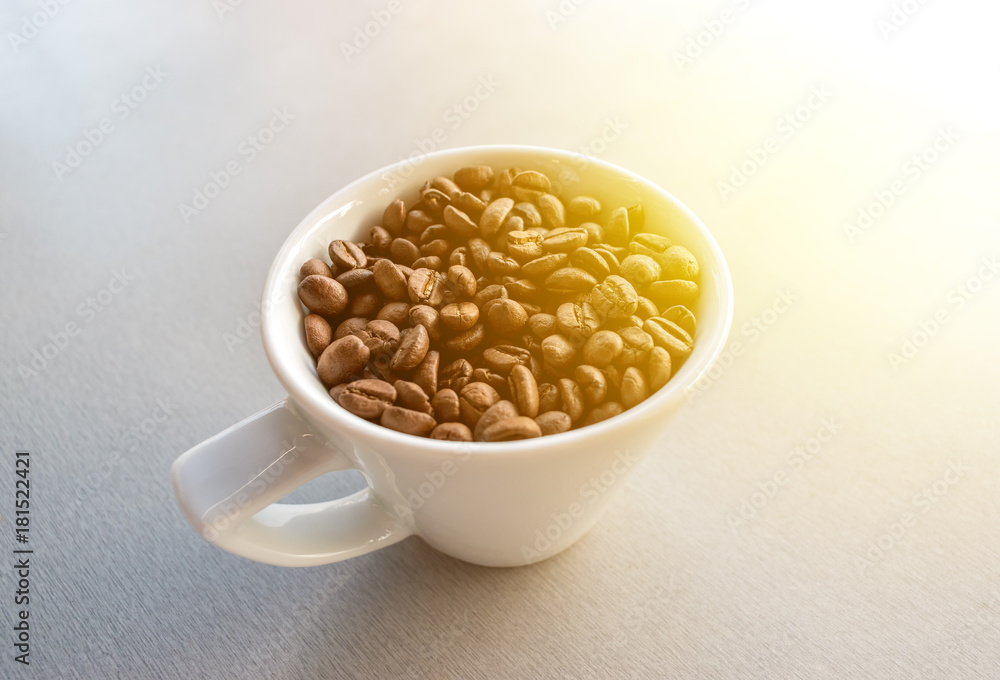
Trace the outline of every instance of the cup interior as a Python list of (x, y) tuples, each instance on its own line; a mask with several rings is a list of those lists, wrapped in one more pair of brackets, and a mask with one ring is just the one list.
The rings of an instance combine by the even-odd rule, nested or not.
[(265, 350), (276, 375), (295, 401), (314, 418), (335, 425), (338, 429), (357, 430), (413, 448), (448, 450), (457, 444), (404, 435), (356, 417), (336, 405), (318, 379), (313, 358), (306, 347), (302, 321), (305, 313), (297, 297), (298, 269), (310, 257), (328, 260), (327, 245), (334, 239), (365, 241), (372, 226), (380, 224), (385, 206), (399, 197), (409, 206), (416, 200), (420, 185), (438, 175), (450, 176), (461, 166), (488, 164), (498, 171), (512, 166), (543, 172), (553, 180), (554, 190), (567, 199), (580, 194), (598, 197), (607, 212), (608, 207), (643, 205), (645, 216), (644, 231), (664, 235), (689, 249), (700, 262), (699, 297), (692, 309), (698, 321), (693, 353), (664, 387), (642, 403), (607, 421), (561, 434), (517, 442), (482, 444), (491, 448), (513, 446), (523, 449), (569, 445), (595, 428), (619, 427), (654, 411), (674, 409), (720, 353), (730, 329), (733, 307), (732, 283), (725, 259), (716, 241), (698, 218), (668, 192), (631, 172), (602, 161), (561, 150), (523, 146), (503, 145), (453, 149), (405, 160), (362, 177), (329, 197), (302, 221), (286, 240), (270, 269), (262, 296), (261, 329)]

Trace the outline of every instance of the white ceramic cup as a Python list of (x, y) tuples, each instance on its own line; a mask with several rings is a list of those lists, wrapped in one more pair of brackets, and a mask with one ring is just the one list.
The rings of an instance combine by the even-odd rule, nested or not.
[[(721, 352), (730, 328), (733, 306), (732, 282), (718, 243), (693, 213), (667, 192), (645, 179), (608, 163), (561, 150), (505, 145), (452, 149), (406, 160), (363, 177), (326, 199), (288, 237), (273, 263), (264, 288), (260, 318), (264, 348), (273, 369), (289, 397), (185, 452), (172, 466), (172, 481), (177, 500), (191, 525), (208, 540), (233, 553), (274, 565), (311, 566), (347, 559), (416, 535), (438, 550), (465, 561), (490, 566), (518, 566), (545, 559), (572, 545), (593, 525), (634, 466), (652, 449), (668, 422), (685, 402), (685, 395)], [(317, 377), (314, 361), (304, 344), (303, 310), (296, 293), (299, 267), (307, 258), (325, 258), (331, 239), (363, 240), (380, 221), (386, 204), (401, 196), (410, 205), (425, 180), (476, 164), (537, 170), (548, 174), (563, 195), (593, 194), (607, 206), (644, 205), (646, 231), (660, 233), (691, 250), (701, 264), (700, 296), (693, 309), (698, 321), (693, 354), (662, 389), (640, 404), (607, 421), (565, 433), (528, 440), (496, 443), (459, 443), (407, 436), (354, 416), (334, 403)], [(369, 487), (345, 498), (305, 506), (276, 503), (285, 495), (323, 473), (354, 468), (363, 473)]]

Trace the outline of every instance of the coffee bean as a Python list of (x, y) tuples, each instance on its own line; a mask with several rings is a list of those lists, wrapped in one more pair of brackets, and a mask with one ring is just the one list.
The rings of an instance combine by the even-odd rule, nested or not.
[(648, 382), (650, 391), (655, 392), (664, 386), (669, 380), (671, 376), (672, 364), (669, 353), (661, 347), (655, 346), (650, 352), (650, 356), (647, 370), (648, 376)]
[(646, 377), (638, 368), (633, 366), (625, 369), (623, 375), (620, 389), (621, 397), (621, 403), (626, 409), (631, 408), (645, 400), (650, 394), (649, 388)]
[(399, 432), (420, 436), (426, 436), (434, 429), (437, 424), (435, 420), (431, 415), (397, 406), (389, 406), (383, 412), (380, 419), (380, 425)]
[(483, 430), (482, 441), (497, 442), (521, 440), (540, 437), (541, 433), (539, 425), (531, 418), (524, 416), (518, 416), (498, 421)]
[(671, 240), (658, 234), (648, 233), (641, 233), (633, 236), (629, 244), (629, 251), (633, 253), (650, 255), (656, 259), (670, 248), (673, 244)]
[(439, 374), (439, 389), (449, 389), (453, 390), (457, 393), (468, 383), (473, 373), (473, 368), (469, 361), (464, 358), (459, 358), (442, 368)]
[(690, 335), (682, 328), (673, 322), (660, 317), (652, 317), (644, 322), (643, 328), (652, 338), (655, 343), (668, 351), (673, 362), (680, 364), (691, 354), (693, 347), (693, 341)]
[(691, 281), (676, 279), (659, 281), (650, 284), (646, 295), (661, 308), (676, 305), (688, 305), (696, 299), (699, 293), (697, 284)]
[(389, 302), (381, 308), (375, 317), (380, 320), (385, 320), (391, 322), (400, 329), (405, 328), (409, 326), (409, 311), (410, 305), (405, 302)]
[(489, 166), (484, 165), (464, 167), (458, 170), (454, 174), (454, 181), (462, 190), (473, 192), (481, 190), (487, 186), (492, 182), (494, 175), (493, 169)]
[(418, 268), (413, 271), (407, 282), (407, 289), (409, 298), (412, 303), (436, 306), (441, 304), (444, 291), (444, 278), (441, 273), (427, 268)]
[(423, 256), (414, 261), (412, 265), (414, 269), (420, 268), (441, 271), (444, 269), (444, 264), (442, 258), (438, 256)]
[(601, 204), (597, 199), (587, 196), (578, 196), (567, 202), (567, 208), (570, 212), (578, 217), (586, 219), (597, 215), (601, 210)]
[(564, 252), (568, 253), (586, 245), (589, 239), (589, 234), (586, 229), (579, 228), (556, 228), (546, 234), (542, 240), (542, 246), (546, 252), (553, 253)]
[(594, 308), (607, 319), (621, 319), (632, 315), (636, 310), (638, 303), (638, 295), (630, 282), (620, 276), (612, 275), (593, 288), (590, 297), (590, 301)]
[(337, 400), (340, 405), (355, 415), (366, 419), (373, 420), (379, 418), (385, 409), (392, 406), (397, 397), (397, 391), (393, 386), (383, 380), (371, 379), (363, 379), (347, 383), (341, 391)]
[(427, 393), (418, 385), (414, 382), (402, 380), (396, 380), (393, 384), (397, 394), (396, 404), (405, 408), (433, 415), (433, 410)]
[(567, 302), (557, 308), (556, 315), (557, 325), (560, 333), (567, 338), (574, 347), (582, 347), (587, 340), (600, 328), (602, 320), (590, 303), (586, 302), (579, 303)]
[(485, 327), (483, 323), (475, 323), (472, 327), (445, 341), (444, 344), (445, 349), (464, 352), (472, 350), (479, 346), (485, 337)]
[(471, 298), (476, 294), (477, 288), (476, 277), (470, 269), (461, 265), (451, 265), (447, 271), (447, 283), (449, 288), (458, 296), (464, 298)]
[(627, 209), (620, 207), (612, 210), (605, 225), (604, 232), (605, 241), (612, 246), (626, 246), (629, 241), (629, 227)]
[(529, 278), (536, 279), (544, 278), (561, 268), (566, 267), (570, 262), (570, 256), (565, 253), (553, 253), (532, 260), (521, 266), (521, 274)]
[(554, 271), (546, 277), (544, 284), (545, 289), (555, 294), (566, 294), (590, 290), (597, 282), (596, 278), (585, 270), (575, 267), (564, 267)]
[(438, 374), (440, 361), (440, 355), (438, 351), (434, 350), (429, 350), (422, 361), (414, 370), (412, 376), (412, 381), (421, 387), (427, 395), (434, 395), (437, 391)]
[(486, 241), (481, 238), (471, 238), (468, 242), (468, 247), (473, 263), (480, 273), (486, 273), (487, 269), (487, 260), (492, 251), (491, 247)]
[(621, 276), (633, 284), (641, 287), (657, 280), (660, 276), (660, 266), (657, 261), (650, 257), (645, 255), (634, 254), (626, 257), (621, 263), (619, 269)]
[(461, 246), (454, 249), (449, 256), (449, 261), (448, 259), (449, 266), (456, 266), (454, 265), (468, 267), (471, 260), (467, 246)]
[(660, 260), (663, 271), (663, 279), (679, 279), (693, 281), (697, 280), (700, 272), (698, 261), (691, 252), (682, 246), (675, 245), (666, 250)]
[(530, 316), (528, 320), (528, 326), (532, 333), (540, 340), (559, 332), (556, 315), (544, 313), (538, 313)]
[(559, 410), (561, 406), (561, 398), (559, 390), (557, 386), (551, 383), (542, 383), (538, 385), (539, 397), (539, 413), (544, 413), (551, 411)]
[(367, 257), (359, 246), (352, 242), (337, 239), (331, 242), (328, 248), (328, 253), (333, 264), (342, 272), (350, 269), (359, 268), (364, 268), (367, 263)]
[(431, 439), (447, 441), (454, 441), (469, 442), (473, 441), (473, 437), (472, 432), (469, 427), (462, 423), (454, 422), (447, 422), (438, 424), (429, 435)]
[(328, 393), (334, 402), (339, 406), (339, 399), (341, 394), (345, 391), (347, 385), (346, 383), (342, 383), (329, 389)]
[(539, 395), (537, 382), (531, 371), (525, 366), (519, 364), (512, 367), (508, 384), (512, 401), (522, 415), (534, 417), (539, 413)]
[(443, 176), (438, 176), (430, 181), (430, 186), (442, 192), (452, 199), (461, 192), (461, 190), (458, 185), (454, 183), (451, 179)]
[(426, 329), (420, 324), (411, 329), (401, 339), (397, 350), (391, 359), (390, 368), (395, 371), (405, 371), (415, 368), (425, 357), (429, 349), (430, 340)]
[(518, 413), (514, 404), (507, 400), (500, 400), (494, 404), (484, 412), (473, 429), (474, 441), (485, 441), (484, 436), (485, 431), (491, 426), (506, 419), (517, 417)]
[(498, 232), (501, 226), (507, 218), (511, 210), (514, 206), (514, 201), (509, 198), (499, 198), (490, 203), (484, 211), (480, 220), (480, 230), (484, 238), (491, 238)]
[(367, 269), (359, 269), (351, 269), (337, 276), (335, 280), (343, 286), (350, 294), (354, 294), (372, 286), (374, 279), (374, 275), (372, 271)]
[(364, 328), (356, 330), (353, 334), (361, 340), (369, 350), (371, 361), (381, 372), (388, 368), (392, 357), (398, 348), (400, 340), (400, 331), (395, 325), (388, 321), (376, 319), (367, 323)]
[(403, 200), (396, 200), (389, 204), (383, 214), (382, 222), (382, 226), (394, 236), (398, 236), (402, 235), (406, 214), (405, 206)]
[(479, 227), (466, 213), (450, 205), (445, 208), (443, 215), (444, 223), (447, 227), (460, 236), (468, 237), (479, 234)]
[(616, 360), (617, 365), (623, 367), (641, 365), (647, 361), (654, 344), (652, 337), (642, 329), (634, 326), (624, 328), (618, 331), (618, 335), (623, 339), (623, 350)]
[(368, 322), (367, 318), (353, 317), (341, 322), (334, 331), (332, 339), (337, 340), (348, 335), (353, 335), (365, 328)]
[(315, 314), (308, 314), (304, 320), (304, 328), (307, 347), (314, 358), (318, 358), (332, 341), (333, 332), (329, 324), (322, 316)]
[[(696, 328), (696, 319), (693, 313), (687, 308), (682, 305), (675, 305), (665, 310), (660, 316), (665, 319), (674, 323), (687, 332), (692, 338), (695, 334)], [(655, 312), (649, 316), (656, 316)]]
[(588, 365), (581, 365), (576, 367), (574, 374), (575, 380), (580, 387), (584, 397), (585, 402), (590, 406), (595, 406), (604, 401), (607, 395), (607, 382), (605, 376), (598, 368)]
[(616, 255), (609, 250), (607, 246), (601, 245), (603, 246), (595, 246), (594, 251), (605, 260), (611, 274), (618, 275), (620, 270), (620, 261)]
[(494, 388), (499, 393), (505, 396), (509, 391), (506, 377), (496, 372), (489, 368), (483, 367), (475, 369), (472, 375), (471, 382), (482, 382), (487, 384)]
[(608, 330), (600, 330), (593, 334), (584, 345), (582, 351), (582, 357), (585, 364), (596, 366), (601, 368), (613, 362), (622, 352), (624, 348), (624, 342), (618, 333)]
[(409, 318), (412, 326), (423, 325), (427, 331), (428, 335), (431, 340), (440, 340), (442, 336), (442, 326), (438, 310), (428, 305), (413, 305), (409, 311)]
[(513, 177), (511, 184), (514, 186), (522, 187), (543, 192), (549, 192), (551, 188), (551, 183), (548, 177), (542, 173), (535, 171), (528, 170), (519, 173)]
[(528, 320), (528, 315), (521, 304), (511, 299), (496, 299), (490, 303), (487, 315), (487, 320), (491, 328), (502, 335), (510, 335), (515, 333), (525, 326)]
[(453, 389), (441, 389), (431, 398), (431, 405), (437, 420), (440, 422), (451, 422), (458, 421), (460, 417), (460, 404), (458, 395)]
[(558, 229), (564, 227), (566, 222), (565, 208), (561, 201), (555, 196), (551, 194), (545, 193), (537, 198), (538, 211), (541, 213), (543, 225), (550, 229)]
[(573, 361), (576, 351), (574, 345), (564, 336), (560, 334), (555, 334), (547, 337), (541, 341), (542, 355), (547, 365), (560, 369), (566, 368)]
[(320, 275), (310, 275), (301, 281), (298, 287), (298, 296), (300, 300), (311, 312), (327, 316), (336, 316), (346, 309), (349, 303), (349, 299), (346, 289), (339, 283), (332, 278)]
[(473, 298), (473, 303), (481, 309), (488, 301), (499, 298), (507, 298), (508, 294), (506, 290), (502, 285), (496, 284), (492, 284), (484, 287), (481, 287)]
[(328, 388), (345, 381), (352, 376), (360, 373), (368, 361), (370, 356), (369, 350), (357, 336), (350, 335), (334, 341), (324, 350), (317, 363), (317, 373), (322, 383)]
[(535, 420), (541, 432), (542, 436), (557, 434), (568, 431), (572, 427), (572, 422), (568, 414), (560, 411), (552, 410), (538, 415)]
[(376, 315), (380, 308), (381, 304), (377, 294), (373, 292), (367, 292), (354, 295), (351, 299), (346, 312), (351, 316), (369, 318)]
[(598, 254), (595, 250), (585, 247), (581, 247), (570, 253), (570, 260), (574, 266), (586, 270), (600, 280), (611, 274), (611, 270), (605, 259)]
[(459, 403), (462, 420), (469, 426), (474, 428), (485, 411), (500, 400), (500, 395), (494, 388), (484, 382), (470, 382), (459, 392)]
[(474, 194), (467, 192), (461, 192), (453, 198), (452, 204), (455, 208), (471, 217), (474, 221), (479, 219), (483, 213), (487, 204)]
[(486, 262), (488, 269), (494, 274), (500, 276), (517, 274), (520, 269), (520, 264), (515, 258), (493, 250), (489, 255)]
[(639, 295), (635, 315), (643, 319), (658, 315), (658, 310), (656, 306), (652, 301), (645, 297)]
[(575, 423), (583, 415), (585, 402), (581, 388), (575, 381), (565, 378), (560, 378), (557, 383), (560, 395), (560, 400), (562, 409)]
[(598, 423), (623, 413), (625, 409), (621, 403), (615, 402), (606, 402), (591, 410), (581, 422), (579, 426), (583, 427)]
[(443, 306), (440, 312), (440, 319), (443, 324), (450, 329), (458, 331), (463, 331), (468, 329), (475, 325), (479, 319), (480, 314), (480, 310), (474, 303), (465, 301), (466, 302), (455, 303)]
[(421, 256), (418, 246), (404, 238), (395, 238), (390, 245), (389, 256), (398, 264), (409, 266)]
[(526, 349), (512, 345), (496, 345), (483, 351), (483, 359), (491, 369), (507, 376), (514, 366), (519, 364), (529, 366), (531, 355)]
[(535, 231), (518, 230), (520, 231), (509, 231), (506, 236), (507, 252), (513, 257), (522, 263), (542, 256), (544, 253), (542, 246), (542, 235)]
[(328, 278), (332, 278), (336, 275), (325, 262), (319, 259), (314, 258), (304, 262), (300, 269), (300, 279), (304, 279), (312, 275), (323, 276)]
[(406, 232), (419, 236), (424, 230), (437, 222), (437, 218), (430, 212), (418, 209), (411, 209), (407, 214), (405, 222), (405, 228)]

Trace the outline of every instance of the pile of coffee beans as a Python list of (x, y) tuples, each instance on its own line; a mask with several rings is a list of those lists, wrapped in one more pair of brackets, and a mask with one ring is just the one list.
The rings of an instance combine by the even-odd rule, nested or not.
[(455, 441), (509, 441), (559, 433), (608, 419), (636, 405), (663, 386), (691, 353), (696, 320), (689, 308), (698, 295), (699, 265), (692, 253), (663, 236), (645, 232), (642, 205), (607, 209), (593, 196), (558, 197), (545, 173), (515, 168), (497, 172), (487, 165), (460, 168), (452, 178), (437, 176), (423, 186), (409, 209), (401, 199), (390, 204), (364, 244), (335, 239), (328, 247), (329, 262), (314, 258), (301, 265), (298, 296), (310, 313), (304, 319), (306, 344), (317, 361), (317, 374), (335, 402), (352, 414), (408, 434)]

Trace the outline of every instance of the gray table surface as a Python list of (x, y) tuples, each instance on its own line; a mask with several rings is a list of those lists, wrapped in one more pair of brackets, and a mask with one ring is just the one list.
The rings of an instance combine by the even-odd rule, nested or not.
[[(14, 571), (0, 569), (0, 678), (1000, 678), (1000, 574), (997, 452), (999, 281), (983, 263), (997, 258), (997, 8), (981, 2), (907, 3), (683, 2), (389, 3), (35, 2), (20, 0), (0, 10), (0, 316), (3, 325), (0, 371), (0, 563), (8, 564), (14, 545), (14, 454), (32, 452), (32, 643), (30, 668), (13, 662)], [(235, 344), (231, 339), (253, 315), (269, 263), (290, 230), (321, 200), (354, 178), (409, 154), (437, 128), (442, 147), (512, 142), (581, 150), (632, 169), (674, 192), (708, 223), (730, 259), (737, 299), (730, 360), (692, 401), (593, 530), (577, 546), (538, 566), (504, 571), (475, 567), (441, 556), (415, 538), (342, 564), (287, 570), (243, 560), (212, 547), (190, 530), (171, 497), (168, 466), (182, 451), (283, 396), (255, 333)], [(185, 221), (179, 207), (233, 158), (243, 170), (201, 213)], [(363, 484), (354, 472), (322, 478), (294, 495), (303, 502), (346, 494)], [(250, 163), (239, 145), (267, 123), (276, 108), (295, 117)]]

